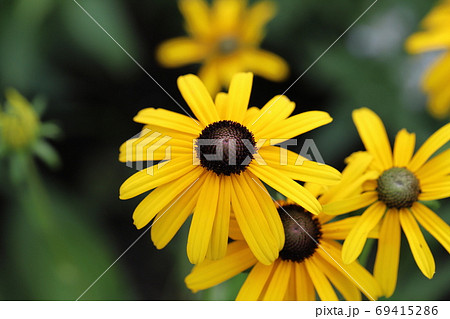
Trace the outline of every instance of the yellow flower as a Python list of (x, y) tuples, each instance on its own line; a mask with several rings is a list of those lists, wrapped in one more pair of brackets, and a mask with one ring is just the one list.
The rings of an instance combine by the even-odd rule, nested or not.
[[(285, 164), (280, 162), (280, 155), (285, 152), (278, 147), (270, 145), (270, 138), (277, 138), (276, 144), (328, 123), (332, 120), (327, 112), (313, 111), (289, 117), (296, 105), (284, 96), (275, 96), (261, 110), (255, 107), (247, 109), (251, 91), (253, 75), (249, 73), (239, 73), (232, 78), (228, 94), (219, 93), (214, 102), (199, 78), (194, 75), (178, 77), (178, 86), (182, 95), (198, 120), (163, 109), (148, 108), (140, 111), (134, 120), (145, 125), (144, 134), (140, 137), (124, 143), (121, 147), (119, 159), (123, 162), (161, 160), (166, 158), (167, 149), (171, 149), (171, 159), (139, 171), (124, 182), (120, 189), (120, 199), (128, 199), (154, 189), (137, 207), (133, 215), (135, 226), (142, 228), (155, 218), (151, 231), (152, 240), (157, 248), (161, 249), (167, 244), (192, 212), (193, 216), (188, 237), (187, 252), (190, 261), (195, 264), (203, 261), (206, 255), (213, 259), (224, 257), (227, 245), (230, 211), (232, 206), (241, 230), (251, 250), (262, 263), (269, 264), (278, 257), (278, 253), (284, 243), (283, 229), (275, 207), (260, 179), (315, 214), (321, 210), (321, 206), (314, 196), (293, 179), (328, 184), (338, 183), (341, 174), (331, 167), (311, 161), (305, 161), (296, 154), (288, 150)], [(221, 159), (210, 158), (222, 149)], [(151, 135), (157, 132), (159, 137), (152, 139)]]
[[(316, 293), (321, 300), (333, 301), (338, 299), (335, 289), (347, 300), (361, 300), (361, 291), (371, 300), (377, 299), (381, 293), (379, 286), (371, 274), (356, 261), (348, 265), (344, 264), (341, 257), (341, 246), (336, 240), (344, 239), (357, 220), (356, 216), (333, 222), (331, 216), (321, 213), (316, 217), (295, 204), (290, 200), (279, 202), (278, 212), (282, 220), (286, 239), (285, 244), (280, 253), (280, 257), (271, 265), (265, 265), (258, 262), (245, 242), (233, 218), (230, 229), (230, 235), (235, 241), (229, 244), (226, 256), (222, 259), (216, 261), (206, 260), (193, 268), (192, 272), (185, 279), (187, 286), (194, 292), (214, 286), (252, 267), (246, 280), (238, 293), (237, 300), (316, 300)], [(322, 204), (345, 198), (346, 194), (356, 190), (360, 187), (363, 180), (357, 181), (354, 173), (359, 172), (370, 163), (364, 154), (356, 161), (349, 165), (343, 173), (342, 182), (328, 190), (321, 196), (322, 186), (306, 183), (306, 187), (317, 196)], [(369, 235), (377, 236), (376, 230)]]
[(443, 52), (440, 57), (429, 70), (424, 78), (422, 86), (424, 90), (429, 96), (429, 101), (428, 105), (430, 113), (437, 118), (447, 118), (450, 114), (450, 84), (448, 80), (450, 74), (450, 0), (445, 0), (435, 7), (431, 11), (422, 22), (422, 26), (426, 30), (415, 33), (407, 39), (406, 46), (408, 52), (415, 54), (430, 51), (442, 50)]
[(204, 0), (179, 0), (179, 6), (186, 22), (186, 27), (189, 37), (178, 37), (165, 42), (157, 49), (157, 60), (166, 67), (177, 67), (193, 63), (203, 63), (198, 75), (212, 94), (217, 93), (221, 88), (228, 86), (233, 74), (244, 71), (249, 71), (273, 81), (280, 81), (286, 78), (288, 74), (288, 67), (286, 61), (274, 54), (258, 48), (264, 36), (263, 26), (275, 15), (275, 4), (270, 1), (261, 1), (246, 9), (247, 0), (215, 0), (210, 9)]
[(373, 158), (368, 171), (359, 174), (373, 174), (372, 178), (365, 183), (363, 193), (345, 201), (338, 201), (323, 206), (324, 212), (330, 214), (341, 214), (369, 206), (361, 216), (344, 242), (342, 254), (344, 262), (349, 263), (358, 258), (365, 244), (368, 233), (375, 227), (380, 226), (380, 231), (374, 273), (375, 278), (379, 281), (384, 293), (387, 297), (391, 296), (395, 289), (397, 278), (400, 250), (401, 228), (405, 234), (415, 261), (424, 275), (429, 278), (433, 277), (435, 270), (434, 259), (419, 227), (418, 222), (450, 252), (450, 228), (445, 222), (426, 206), (420, 202), (445, 198), (450, 196), (450, 149), (428, 160), (433, 154), (450, 140), (450, 123), (444, 126), (433, 134), (414, 155), (415, 141), (415, 134), (409, 133), (404, 129), (397, 133), (393, 153), (383, 123), (375, 113), (366, 108), (353, 111), (353, 119), (367, 151)]
[(7, 104), (4, 112), (0, 109), (0, 141), (2, 141), (0, 147), (17, 151), (25, 149), (35, 141), (39, 132), (39, 118), (29, 102), (14, 89), (7, 89), (6, 94)]

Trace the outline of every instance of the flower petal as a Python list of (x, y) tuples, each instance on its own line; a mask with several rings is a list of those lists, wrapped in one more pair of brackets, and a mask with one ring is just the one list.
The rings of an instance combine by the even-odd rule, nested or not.
[(214, 31), (220, 34), (231, 34), (235, 33), (239, 31), (240, 23), (242, 20), (245, 9), (246, 1), (238, 0), (216, 0), (213, 2), (212, 13), (212, 20), (214, 24)]
[[(306, 160), (299, 163), (293, 163), (289, 161), (290, 157), (287, 153), (285, 157), (279, 155), (287, 150), (277, 147), (265, 147), (257, 151), (268, 165), (280, 171), (291, 178), (296, 180), (310, 182), (323, 185), (333, 185), (339, 183), (341, 179), (341, 173), (330, 166), (324, 164)], [(296, 158), (299, 158), (297, 154)]]
[(315, 262), (314, 258), (309, 258), (304, 261), (307, 270), (316, 290), (319, 297), (322, 301), (338, 301), (338, 298), (332, 286), (322, 271), (319, 267)]
[(420, 148), (416, 153), (409, 164), (408, 164), (407, 168), (413, 172), (417, 171), (428, 159), (430, 157), (441, 147), (447, 143), (450, 139), (450, 122), (442, 127), (429, 137), (427, 140)]
[(204, 127), (194, 119), (189, 117), (182, 114), (159, 108), (158, 109), (152, 108), (147, 108), (138, 112), (138, 113), (133, 120), (138, 123), (140, 123), (157, 126), (174, 130), (181, 132), (198, 136)]
[(409, 37), (406, 42), (406, 50), (410, 53), (414, 54), (421, 53), (426, 51), (446, 49), (450, 48), (450, 34), (445, 29), (441, 29), (440, 32), (436, 31), (432, 32), (422, 32), (416, 33)]
[(371, 204), (375, 202), (378, 198), (377, 192), (367, 192), (357, 196), (349, 198), (328, 203), (323, 205), (323, 213), (330, 215), (338, 215), (358, 210)]
[(183, 97), (195, 115), (200, 121), (204, 126), (220, 120), (216, 108), (212, 99), (208, 91), (204, 85), (198, 77), (192, 74), (187, 75), (178, 77), (177, 84), (178, 82), (178, 87)]
[(295, 278), (296, 295), (296, 299), (300, 301), (315, 301), (316, 297), (313, 283), (308, 273), (304, 263), (292, 263), (294, 268)]
[(249, 48), (242, 52), (243, 63), (248, 71), (272, 81), (279, 82), (284, 80), (288, 77), (289, 73), (289, 67), (287, 63), (284, 59), (277, 55), (271, 52), (259, 49), (253, 48)]
[(450, 197), (450, 176), (448, 175), (438, 180), (424, 184), (421, 183), (421, 188), (422, 192), (419, 196), (419, 200), (433, 200), (445, 198)]
[(259, 1), (251, 6), (247, 12), (244, 20), (244, 24), (242, 28), (242, 33), (241, 40), (245, 43), (259, 44), (262, 39), (264, 35), (263, 31), (265, 24), (273, 18), (276, 12), (276, 6), (274, 2), (270, 1)]
[(197, 182), (201, 174), (203, 173), (203, 169), (198, 168), (191, 171), (180, 179), (172, 181), (153, 190), (150, 194), (146, 196), (136, 208), (133, 214), (134, 223), (138, 229), (142, 228), (149, 223), (158, 212), (171, 202), (176, 199), (181, 195), (183, 195), (182, 191), (191, 185)]
[(225, 111), (226, 114), (224, 120), (231, 120), (240, 123), (243, 121), (249, 102), (252, 87), (253, 77), (253, 73), (238, 73), (233, 76), (230, 85), (227, 98), (228, 106)]
[(406, 129), (401, 129), (403, 130), (399, 131), (396, 137), (394, 147), (394, 155), (393, 153), (394, 166), (399, 167), (405, 167), (409, 162), (414, 152), (415, 144), (415, 133), (408, 133)]
[(211, 32), (211, 20), (208, 5), (205, 1), (201, 0), (180, 0), (178, 4), (181, 12), (183, 15), (187, 25), (186, 26), (187, 31), (193, 35), (194, 37), (203, 38), (210, 36)]
[(396, 209), (388, 209), (384, 218), (381, 226), (377, 252), (374, 269), (374, 275), (381, 287), (384, 295), (388, 298), (393, 294), (397, 283), (397, 279), (400, 253), (401, 231), (399, 216), (399, 211)]
[(420, 203), (414, 203), (411, 209), (412, 212), (417, 221), (450, 253), (450, 226), (436, 214), (426, 206)]
[(259, 131), (265, 128), (273, 123), (277, 121), (283, 120), (291, 115), (295, 108), (295, 103), (289, 100), (286, 96), (282, 95), (277, 95), (267, 102), (262, 109), (257, 112), (252, 118), (245, 118), (243, 124), (245, 125), (256, 135), (258, 135)]
[(266, 265), (261, 263), (257, 263), (252, 269), (249, 274), (247, 278), (241, 288), (235, 301), (254, 301), (258, 300), (265, 285), (267, 281), (271, 274), (274, 264)]
[(206, 174), (203, 174), (196, 183), (192, 184), (180, 194), (184, 194), (176, 200), (170, 203), (159, 212), (155, 218), (155, 220), (152, 224), (151, 235), (152, 240), (157, 249), (162, 249), (169, 243), (193, 211), (197, 203), (200, 189), (205, 180)]
[(185, 278), (185, 282), (188, 288), (195, 292), (212, 287), (225, 281), (244, 271), (257, 263), (257, 261), (244, 241), (236, 241), (231, 243), (228, 247), (226, 255), (222, 259), (215, 261), (206, 260), (202, 263), (195, 266), (190, 274)]
[(299, 184), (280, 172), (269, 166), (259, 166), (253, 162), (247, 167), (250, 171), (264, 182), (284, 195), (294, 201), (299, 205), (303, 207), (310, 212), (317, 215), (321, 210), (321, 206), (315, 197)]
[(128, 199), (134, 197), (152, 189), (177, 179), (183, 176), (197, 167), (192, 164), (192, 156), (184, 156), (165, 162), (153, 165), (134, 174), (123, 183), (120, 188), (120, 199)]
[(392, 167), (393, 164), (392, 159), (392, 151), (386, 131), (382, 121), (373, 111), (367, 108), (359, 108), (361, 109), (354, 110), (352, 114), (353, 120), (360, 136), (366, 148), (374, 157), (374, 163), (381, 171)]
[(217, 206), (217, 210), (213, 225), (211, 238), (207, 256), (209, 260), (210, 259), (214, 260), (222, 258), (226, 254), (228, 242), (229, 229), (231, 205), (231, 179), (227, 176), (219, 176), (220, 185), (219, 192), (219, 196)]
[(291, 272), (292, 268), (289, 261), (284, 261), (280, 259), (277, 259), (274, 264), (274, 269), (273, 274), (263, 298), (264, 301), (281, 301), (283, 300), (287, 290), (289, 281), (291, 278)]
[(402, 228), (405, 234), (412, 252), (414, 258), (419, 268), (426, 277), (430, 279), (432, 278), (435, 272), (435, 266), (434, 259), (431, 252), (415, 219), (407, 209), (401, 209), (399, 215)]
[(197, 63), (204, 59), (207, 53), (207, 48), (199, 42), (187, 37), (177, 37), (164, 42), (157, 48), (156, 53), (156, 57), (159, 63), (160, 63), (165, 67), (179, 67), (184, 65), (193, 63)]
[(318, 254), (313, 256), (314, 261), (332, 284), (342, 295), (347, 301), (361, 301), (361, 294), (357, 287), (350, 279), (332, 266)]
[(332, 120), (328, 113), (320, 111), (310, 111), (298, 114), (284, 120), (276, 122), (262, 130), (258, 133), (258, 138), (274, 138), (279, 139), (278, 143), (284, 141), (312, 130), (318, 127), (322, 126), (331, 122)]
[(356, 260), (360, 254), (366, 242), (367, 237), (370, 232), (379, 222), (383, 216), (385, 212), (386, 208), (385, 204), (381, 202), (376, 202), (369, 207), (360, 217), (344, 242), (342, 252), (342, 258), (344, 263), (348, 264)]
[(256, 199), (252, 190), (244, 178), (245, 177), (233, 175), (231, 176), (232, 186), (231, 197), (233, 210), (237, 221), (244, 237), (246, 240), (250, 248), (258, 260), (264, 264), (270, 264), (278, 257), (279, 247), (279, 242), (274, 236), (262, 211)]
[(428, 161), (418, 169), (415, 173), (416, 177), (419, 179), (421, 184), (426, 184), (433, 181), (438, 180), (446, 175), (450, 174), (450, 148), (434, 157)]
[[(358, 216), (351, 216), (353, 217), (348, 217), (340, 220), (328, 223), (322, 225), (321, 229), (322, 233), (322, 238), (338, 240), (343, 240), (347, 238), (348, 234), (353, 228), (360, 217)], [(376, 226), (368, 235), (368, 238), (378, 238), (378, 230)], [(327, 216), (329, 215), (321, 214), (319, 216)]]
[(217, 206), (219, 195), (219, 186), (220, 184), (219, 177), (214, 173), (209, 172), (201, 188), (197, 205), (194, 211), (187, 242), (187, 253), (189, 260), (193, 264), (201, 263), (205, 259), (210, 240), (215, 217), (216, 217)]
[(202, 65), (198, 72), (199, 77), (211, 95), (212, 96), (221, 90), (222, 85), (219, 74), (219, 62), (216, 58), (211, 58), (206, 61)]

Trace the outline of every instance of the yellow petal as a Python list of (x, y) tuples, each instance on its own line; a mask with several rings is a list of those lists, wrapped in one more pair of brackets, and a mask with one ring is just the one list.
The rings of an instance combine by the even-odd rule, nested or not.
[(152, 225), (151, 232), (151, 237), (153, 242), (157, 249), (162, 249), (170, 242), (192, 212), (196, 206), (200, 190), (205, 180), (206, 174), (203, 174), (197, 182), (185, 189), (178, 198), (178, 200), (171, 202), (158, 213)]
[(401, 209), (399, 215), (402, 228), (405, 234), (412, 252), (414, 258), (419, 268), (426, 277), (430, 279), (432, 278), (435, 272), (435, 266), (434, 259), (431, 252), (415, 219), (407, 209)]
[(274, 272), (266, 291), (263, 298), (264, 301), (282, 301), (285, 295), (288, 288), (288, 284), (291, 277), (291, 272), (292, 268), (289, 261), (284, 261), (280, 259), (277, 259), (274, 264)]
[(219, 75), (219, 61), (214, 58), (210, 58), (203, 64), (198, 72), (199, 77), (211, 95), (212, 97), (221, 90), (222, 84)]
[(208, 6), (206, 2), (202, 0), (180, 0), (178, 4), (181, 12), (183, 15), (187, 25), (186, 24), (187, 31), (195, 37), (202, 38), (206, 38), (210, 36), (211, 32), (211, 20)]
[(152, 125), (179, 131), (198, 136), (204, 127), (194, 119), (184, 115), (163, 109), (147, 108), (140, 111), (133, 119), (135, 122)]
[(421, 188), (422, 192), (419, 196), (419, 200), (433, 200), (445, 198), (450, 197), (450, 176), (447, 175), (446, 177), (440, 179), (440, 180), (432, 182), (429, 182), (424, 185), (421, 184)]
[(267, 221), (251, 189), (246, 182), (246, 180), (241, 176), (231, 175), (232, 186), (231, 197), (233, 210), (237, 221), (244, 237), (250, 248), (258, 260), (264, 264), (271, 264), (278, 256), (279, 244), (271, 231)]
[(164, 42), (157, 48), (156, 53), (156, 57), (159, 63), (160, 63), (165, 67), (179, 67), (184, 65), (193, 63), (197, 63), (204, 59), (207, 53), (207, 48), (200, 43), (189, 38), (185, 37), (179, 37), (168, 40)]
[(425, 184), (432, 181), (437, 180), (450, 173), (450, 149), (449, 149), (434, 157), (428, 161), (415, 172), (416, 177), (419, 179), (421, 184)]
[(447, 118), (450, 114), (450, 90), (444, 89), (437, 92), (429, 92), (429, 102), (427, 106), (429, 111), (433, 117), (443, 120)]
[(374, 269), (374, 275), (381, 287), (384, 295), (388, 298), (393, 294), (397, 283), (397, 279), (400, 253), (401, 231), (399, 217), (399, 211), (396, 209), (388, 209), (384, 218), (381, 226), (377, 252)]
[(270, 1), (259, 1), (251, 6), (247, 12), (245, 17), (244, 24), (242, 28), (242, 33), (241, 37), (243, 42), (247, 43), (258, 44), (262, 39), (264, 35), (263, 29), (266, 23), (271, 20), (274, 16), (276, 12), (276, 6), (274, 2)]
[(257, 263), (257, 261), (244, 241), (234, 241), (228, 247), (227, 252), (225, 257), (219, 260), (215, 261), (206, 260), (202, 263), (195, 266), (190, 274), (185, 278), (185, 282), (188, 288), (194, 292), (212, 287), (225, 281), (244, 271)]
[(208, 91), (204, 85), (198, 77), (191, 74), (189, 74), (184, 76), (180, 76), (177, 81), (178, 87), (186, 102), (188, 104), (192, 111), (204, 126), (207, 126), (209, 124), (220, 120), (215, 106), (211, 97)]
[(350, 232), (343, 245), (342, 254), (342, 258), (345, 263), (348, 264), (356, 260), (360, 254), (366, 242), (369, 233), (379, 222), (383, 216), (385, 212), (386, 208), (385, 204), (381, 202), (376, 202), (366, 209), (366, 211), (362, 214), (352, 230)]
[(427, 140), (420, 148), (416, 153), (407, 167), (410, 170), (414, 172), (418, 170), (428, 159), (430, 157), (440, 148), (447, 143), (450, 139), (450, 122), (442, 127), (433, 134)]
[(293, 116), (287, 119), (274, 123), (258, 132), (258, 138), (268, 138), (279, 139), (278, 143), (302, 134), (318, 127), (322, 126), (331, 122), (332, 120), (328, 113), (320, 111), (311, 111), (298, 114)]
[(257, 135), (259, 131), (263, 129), (267, 126), (277, 121), (283, 120), (291, 115), (295, 108), (295, 103), (290, 101), (286, 96), (282, 95), (277, 95), (267, 102), (262, 109), (258, 112), (251, 118), (246, 118), (243, 123), (245, 125), (253, 132)]
[(392, 152), (387, 134), (384, 126), (380, 118), (374, 112), (367, 108), (359, 108), (361, 109), (354, 110), (352, 114), (353, 120), (360, 136), (366, 148), (374, 157), (374, 164), (382, 171), (386, 169), (391, 168), (393, 164), (392, 159)]
[(447, 86), (447, 82), (448, 74), (450, 74), (450, 54), (447, 52), (440, 57), (435, 61), (433, 63), (430, 67), (424, 79), (423, 84), (425, 91), (437, 92), (440, 91), (445, 91)]
[(415, 133), (408, 133), (406, 129), (401, 129), (403, 130), (399, 131), (395, 139), (393, 161), (394, 159), (394, 166), (399, 167), (405, 167), (409, 162), (413, 154), (415, 146)]
[(219, 195), (217, 206), (217, 210), (213, 225), (209, 248), (208, 251), (208, 259), (212, 259), (214, 260), (222, 258), (225, 254), (227, 250), (229, 229), (230, 216), (231, 204), (231, 179), (226, 176), (220, 176), (219, 178), (220, 182)]
[(426, 206), (420, 203), (414, 203), (411, 209), (412, 212), (417, 221), (450, 253), (450, 226), (436, 214)]
[(229, 237), (234, 240), (241, 240), (245, 241), (245, 238), (244, 238), (237, 222), (233, 214), (230, 218), (229, 231)]
[(140, 171), (128, 178), (120, 187), (120, 199), (128, 199), (134, 197), (152, 189), (182, 177), (197, 167), (192, 164), (192, 156), (186, 156), (171, 160), (167, 162), (156, 164)]
[(283, 247), (285, 242), (285, 237), (283, 225), (280, 218), (275, 204), (269, 193), (261, 181), (255, 176), (251, 172), (246, 172), (241, 175), (245, 178), (248, 185), (252, 190), (264, 216), (264, 219), (266, 219), (269, 226), (271, 232), (274, 236), (279, 246), (278, 246), (280, 251)]
[(290, 178), (269, 166), (259, 166), (253, 162), (247, 167), (251, 172), (264, 182), (287, 197), (294, 201), (299, 205), (303, 207), (308, 211), (314, 214), (318, 214), (321, 210), (321, 206), (315, 197), (299, 184), (295, 182)]
[(374, 277), (362, 266), (356, 261), (349, 264), (344, 264), (341, 255), (342, 246), (335, 241), (327, 240), (321, 240), (321, 249), (317, 250), (317, 253), (332, 266), (350, 279), (358, 288), (362, 292), (371, 300), (376, 300), (382, 294), (379, 286)]
[(264, 50), (253, 48), (249, 48), (242, 52), (243, 63), (248, 71), (265, 78), (269, 80), (279, 82), (284, 80), (288, 77), (289, 73), (289, 67), (287, 63), (284, 59), (277, 55), (273, 53)]
[(328, 203), (323, 205), (323, 213), (331, 215), (338, 215), (358, 210), (371, 204), (375, 202), (378, 198), (377, 192), (367, 192), (357, 196), (346, 199), (341, 200)]
[(307, 270), (316, 290), (319, 297), (322, 301), (338, 301), (338, 298), (333, 288), (328, 280), (316, 263), (315, 264), (314, 258), (309, 258), (304, 261)]
[(202, 263), (206, 255), (210, 240), (215, 217), (216, 216), (217, 206), (219, 195), (219, 187), (220, 183), (219, 178), (215, 173), (209, 173), (200, 191), (198, 202), (193, 214), (193, 216), (189, 232), (187, 244), (187, 254), (190, 262), (194, 264)]
[(225, 111), (226, 115), (224, 119), (234, 121), (240, 123), (243, 121), (249, 102), (252, 87), (253, 75), (252, 73), (239, 73), (234, 75), (231, 81), (227, 98), (228, 106)]
[[(322, 232), (322, 238), (325, 238), (339, 240), (343, 240), (347, 238), (348, 234), (355, 225), (355, 223), (359, 220), (359, 216), (351, 216), (353, 217), (348, 217), (338, 221), (322, 224), (321, 230)], [(378, 230), (376, 227), (368, 234), (368, 238), (378, 238)], [(322, 213), (319, 217), (323, 215), (328, 216)]]
[[(293, 163), (289, 163), (286, 155), (286, 159), (284, 159), (280, 156), (280, 152), (273, 148), (265, 147), (259, 150), (259, 153), (267, 164), (272, 167), (293, 179), (301, 181), (310, 182), (323, 185), (333, 185), (339, 183), (341, 176), (340, 172), (330, 166), (312, 161), (303, 161), (299, 164)], [(280, 162), (284, 160), (287, 162)]]
[(274, 264), (266, 265), (261, 263), (257, 263), (252, 269), (249, 274), (247, 278), (241, 288), (236, 299), (238, 301), (254, 301), (258, 300), (265, 285), (267, 281), (271, 274)]
[(189, 172), (182, 179), (175, 180), (157, 188), (144, 198), (134, 211), (133, 216), (134, 223), (139, 230), (150, 222), (157, 213), (172, 201), (183, 195), (182, 191), (198, 181), (198, 179), (203, 172), (203, 169), (198, 168)]
[(246, 2), (242, 0), (215, 0), (213, 4), (212, 11), (212, 17), (214, 24), (214, 30), (219, 34), (232, 34), (235, 32), (237, 32), (243, 17), (243, 15), (245, 8)]
[(228, 99), (227, 101), (228, 94), (223, 92), (221, 92), (217, 94), (215, 99), (215, 103), (219, 117), (222, 119), (223, 118), (225, 118), (226, 114), (226, 110), (228, 106)]
[(296, 299), (300, 301), (315, 301), (316, 297), (313, 283), (307, 271), (304, 263), (298, 263), (294, 262), (296, 263), (292, 263), (294, 268), (295, 278), (296, 295)]
[(342, 295), (347, 301), (361, 301), (361, 293), (352, 281), (346, 276), (332, 266), (318, 254), (312, 257), (317, 265), (326, 276), (333, 285)]
[(422, 32), (416, 33), (409, 37), (406, 42), (406, 50), (410, 53), (415, 54), (427, 51), (436, 50), (446, 49), (450, 48), (450, 33), (444, 29), (441, 29), (440, 32)]

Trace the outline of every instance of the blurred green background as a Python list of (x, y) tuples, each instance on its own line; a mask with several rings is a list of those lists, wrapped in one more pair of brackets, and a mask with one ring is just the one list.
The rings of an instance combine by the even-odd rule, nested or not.
[[(11, 164), (6, 158), (0, 159), (0, 300), (76, 300), (143, 232), (133, 227), (131, 215), (140, 198), (121, 202), (118, 198), (119, 185), (135, 171), (118, 162), (118, 146), (140, 130), (140, 125), (132, 122), (132, 117), (143, 107), (165, 107), (181, 113), (173, 101), (71, 0), (0, 0), (0, 104), (4, 103), (4, 89), (12, 86), (30, 100), (37, 98), (48, 106), (41, 120), (55, 122), (63, 132), (51, 144), (60, 155), (61, 165), (50, 168), (37, 159), (22, 184), (11, 179)], [(435, 55), (408, 56), (403, 49), (404, 40), (417, 29), (420, 21), (436, 1), (393, 0), (380, 1), (311, 68), (286, 94), (297, 106), (296, 113), (316, 109), (328, 111), (334, 119), (333, 123), (299, 138), (313, 138), (326, 162), (342, 170), (344, 157), (363, 147), (351, 120), (351, 111), (362, 106), (370, 107), (382, 117), (392, 140), (398, 130), (404, 127), (416, 133), (418, 145), (445, 123), (431, 118), (424, 109), (426, 100), (419, 88), (420, 77)], [(112, 266), (80, 300), (232, 300), (245, 277), (244, 273), (221, 285), (193, 295), (184, 285), (183, 279), (191, 269), (185, 250), (187, 231), (186, 225), (163, 251), (155, 250), (147, 233)], [(282, 93), (373, 1), (338, 0), (334, 1), (300, 0), (279, 0), (277, 17), (268, 24), (263, 47), (285, 58), (291, 67), (291, 77), (283, 83), (273, 83), (255, 77), (251, 103), (260, 107), (274, 95)], [(197, 72), (197, 66), (163, 70), (154, 59), (155, 47), (164, 40), (184, 34), (183, 21), (174, 0), (78, 0), (83, 7), (178, 101), (185, 105), (176, 87), (176, 79), (179, 75)], [(416, 267), (404, 237), (397, 290), (390, 300), (448, 300), (450, 278), (448, 254), (432, 237), (426, 236), (436, 260), (436, 274), (433, 280), (426, 279)], [(450, 201), (440, 201), (439, 215), (450, 223)]]

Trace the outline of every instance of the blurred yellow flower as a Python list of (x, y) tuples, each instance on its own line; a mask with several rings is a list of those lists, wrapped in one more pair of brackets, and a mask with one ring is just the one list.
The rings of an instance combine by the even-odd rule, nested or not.
[[(350, 263), (357, 259), (365, 244), (367, 236), (374, 227), (380, 227), (377, 252), (374, 270), (374, 276), (380, 284), (386, 297), (391, 297), (396, 287), (400, 253), (401, 229), (405, 233), (410, 249), (418, 267), (427, 278), (432, 278), (435, 272), (435, 264), (434, 259), (420, 228), (419, 224), (441, 243), (446, 250), (450, 253), (450, 226), (435, 213), (421, 202), (446, 198), (450, 196), (450, 153), (449, 149), (430, 159), (432, 155), (450, 140), (450, 124), (445, 125), (428, 138), (415, 154), (415, 133), (409, 133), (404, 129), (398, 132), (392, 149), (384, 126), (380, 118), (372, 111), (366, 108), (353, 111), (353, 119), (366, 150), (373, 158), (368, 170), (355, 173), (356, 176), (373, 175), (363, 185), (364, 191), (348, 200), (332, 202), (323, 206), (323, 212), (330, 214), (340, 214), (350, 212), (368, 206), (346, 238), (343, 246), (342, 257), (345, 263)], [(350, 162), (355, 159), (352, 155)]]
[(26, 148), (34, 142), (38, 135), (39, 129), (39, 118), (29, 102), (19, 93), (13, 89), (7, 89), (5, 94), (7, 99), (4, 112), (0, 107), (0, 140), (1, 142), (0, 147), (17, 151)]
[(186, 21), (186, 27), (189, 37), (179, 37), (163, 42), (157, 50), (157, 60), (166, 67), (177, 67), (193, 63), (203, 63), (198, 75), (212, 95), (216, 94), (222, 87), (227, 87), (233, 74), (244, 71), (248, 71), (273, 81), (281, 81), (288, 76), (288, 64), (280, 57), (270, 52), (258, 49), (264, 36), (263, 26), (274, 16), (276, 10), (274, 2), (268, 1), (261, 1), (248, 8), (246, 0), (215, 0), (211, 7), (203, 0), (179, 0), (179, 7)]
[(426, 30), (415, 33), (406, 40), (406, 48), (408, 52), (414, 54), (437, 50), (444, 51), (438, 60), (431, 66), (423, 80), (422, 86), (424, 90), (429, 96), (428, 108), (432, 115), (437, 118), (447, 118), (450, 114), (450, 81), (449, 83), (450, 74), (450, 0), (445, 0), (435, 7), (431, 11), (422, 22), (422, 26)]
[[(347, 300), (361, 300), (361, 291), (370, 299), (377, 299), (381, 294), (381, 289), (371, 274), (356, 261), (348, 265), (343, 264), (341, 253), (341, 245), (337, 240), (344, 240), (357, 221), (357, 217), (352, 217), (332, 222), (333, 216), (322, 214), (315, 216), (289, 200), (278, 202), (278, 212), (282, 221), (286, 240), (278, 258), (270, 265), (264, 265), (257, 261), (245, 242), (234, 218), (230, 224), (230, 237), (236, 241), (229, 244), (226, 256), (218, 261), (206, 260), (201, 264), (196, 265), (184, 281), (193, 292), (214, 286), (250, 268), (249, 274), (237, 296), (236, 300), (316, 300), (316, 292), (320, 300), (332, 301), (339, 300), (336, 290)], [(341, 200), (359, 189), (364, 181), (357, 173), (365, 170), (370, 162), (371, 156), (367, 154), (360, 154), (357, 159), (347, 166), (342, 175), (342, 180), (338, 185), (327, 187), (306, 182), (305, 186), (323, 204), (331, 203), (337, 200)], [(375, 238), (378, 234), (378, 229), (373, 229), (369, 236)]]

